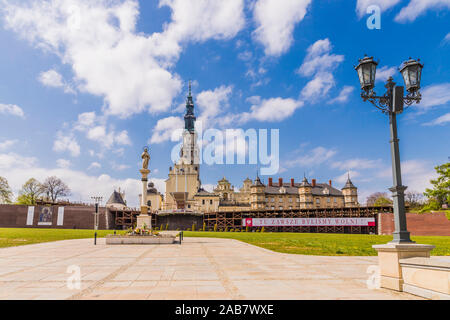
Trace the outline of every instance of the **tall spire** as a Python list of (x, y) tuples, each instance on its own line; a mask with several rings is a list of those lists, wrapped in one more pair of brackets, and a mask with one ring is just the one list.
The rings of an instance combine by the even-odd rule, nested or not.
[(188, 97), (192, 97), (192, 94), (191, 91), (192, 93), (191, 88), (191, 80), (189, 80), (189, 93)]
[(189, 80), (189, 91), (186, 103), (186, 113), (184, 118), (185, 120), (185, 130), (187, 130), (190, 132), (194, 132), (195, 130), (195, 124), (196, 118), (194, 114), (194, 104), (192, 94), (192, 89), (191, 80)]
[(346, 183), (343, 189), (354, 188), (355, 188), (355, 187), (352, 182), (350, 176), (350, 170), (348, 173), (348, 178)]

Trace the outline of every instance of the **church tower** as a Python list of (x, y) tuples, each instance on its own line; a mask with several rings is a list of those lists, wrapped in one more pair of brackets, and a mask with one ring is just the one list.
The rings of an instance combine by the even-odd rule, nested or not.
[(251, 187), (251, 209), (257, 209), (261, 210), (265, 208), (265, 187), (266, 187), (261, 181), (259, 177), (258, 175), (254, 183)]
[(195, 130), (195, 124), (196, 118), (194, 112), (194, 104), (191, 89), (191, 83), (189, 83), (189, 92), (186, 103), (185, 126), (183, 133), (183, 144), (180, 151), (180, 158), (173, 168), (170, 168), (169, 177), (166, 181), (166, 192), (164, 206), (164, 210), (176, 210), (183, 209), (188, 210), (193, 207), (194, 198), (201, 186), (201, 182), (199, 177), (200, 171), (199, 150), (197, 144), (197, 134)]
[(183, 145), (180, 152), (180, 164), (184, 164), (197, 165), (198, 168), (199, 160), (199, 152), (197, 144), (197, 134), (195, 130), (195, 124), (196, 118), (194, 112), (194, 106), (192, 94), (191, 89), (191, 84), (189, 81), (189, 94), (187, 98), (186, 105), (186, 113), (184, 117), (185, 123), (185, 127), (183, 133)]
[(304, 178), (302, 182), (299, 187), (300, 207), (301, 209), (312, 208), (313, 206), (312, 186), (311, 185), (308, 181), (305, 175)]
[(343, 187), (342, 192), (344, 196), (344, 199), (345, 207), (357, 207), (358, 205), (358, 196), (357, 189), (353, 184), (350, 178), (350, 174), (349, 173), (348, 178), (348, 179), (345, 186)]

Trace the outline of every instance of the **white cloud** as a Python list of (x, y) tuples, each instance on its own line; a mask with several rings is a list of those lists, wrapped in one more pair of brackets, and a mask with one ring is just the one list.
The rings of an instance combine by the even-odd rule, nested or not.
[(290, 160), (285, 163), (286, 167), (311, 167), (319, 165), (331, 159), (338, 152), (332, 149), (327, 149), (323, 147), (316, 147), (305, 155), (292, 160)]
[(247, 61), (251, 60), (253, 56), (252, 52), (248, 51), (243, 51), (245, 52), (242, 52), (238, 54), (238, 58), (243, 61)]
[(436, 125), (444, 125), (448, 123), (450, 123), (450, 113), (448, 113), (432, 121), (425, 124), (425, 125), (429, 126)]
[[(419, 160), (408, 160), (401, 163), (402, 172), (403, 184), (407, 186), (409, 191), (424, 192), (426, 188), (431, 188), (430, 180), (435, 179), (437, 175), (433, 165), (429, 161)], [(378, 177), (383, 178), (392, 178), (392, 169), (389, 167), (379, 172)]]
[(356, 10), (359, 18), (360, 18), (365, 15), (369, 6), (375, 5), (379, 6), (382, 12), (383, 12), (398, 4), (401, 0), (358, 0), (357, 3)]
[[(177, 117), (167, 117), (158, 121), (153, 131), (153, 134), (150, 140), (150, 143), (154, 143), (156, 144), (171, 140), (174, 141), (178, 140), (182, 131), (184, 127), (184, 122), (181, 118)], [(177, 134), (177, 137), (173, 136)]]
[(62, 132), (58, 132), (56, 140), (54, 142), (53, 150), (56, 152), (66, 152), (66, 151), (70, 153), (72, 157), (77, 157), (80, 155), (81, 151), (80, 145), (78, 143), (76, 139), (72, 134), (66, 135), (65, 136)]
[(95, 112), (86, 112), (86, 113), (79, 114), (77, 123), (74, 125), (74, 129), (80, 131), (86, 131), (96, 123), (97, 117)]
[(329, 39), (318, 40), (307, 49), (308, 53), (301, 67), (299, 68), (298, 73), (304, 76), (312, 76), (317, 73), (330, 71), (336, 69), (338, 65), (344, 61), (344, 55), (339, 55), (331, 54), (332, 49), (332, 45)]
[(24, 118), (24, 113), (22, 109), (19, 106), (10, 104), (0, 104), (0, 113), (3, 114), (18, 116), (19, 117)]
[(223, 113), (229, 106), (229, 99), (231, 95), (233, 90), (232, 86), (222, 86), (213, 90), (204, 91), (199, 94), (196, 99), (197, 105), (200, 111), (200, 116), (198, 117), (198, 121), (202, 121), (204, 128), (211, 122), (215, 123), (217, 119), (216, 118), (219, 114)]
[(356, 159), (351, 159), (343, 161), (338, 161), (334, 162), (331, 166), (333, 168), (337, 168), (341, 170), (346, 170), (359, 169), (357, 170), (365, 169), (369, 169), (378, 168), (382, 165), (382, 161), (380, 159), (376, 160), (364, 159), (358, 158), (354, 158)]
[(99, 143), (102, 147), (106, 149), (110, 149), (114, 146), (125, 145), (132, 145), (131, 141), (126, 130), (117, 133), (113, 127), (107, 128), (106, 121), (106, 117), (98, 117), (95, 112), (87, 112), (79, 115), (76, 123), (74, 124), (73, 129), (77, 131), (84, 132), (88, 139)]
[(130, 145), (132, 144), (130, 139), (126, 130), (119, 132), (115, 137), (115, 142), (119, 145)]
[(427, 11), (433, 9), (446, 9), (444, 8), (450, 9), (450, 0), (410, 0), (409, 4), (406, 7), (402, 8), (398, 15), (396, 16), (395, 21), (403, 23), (406, 22), (412, 22), (418, 17), (423, 14)]
[(147, 110), (154, 113), (168, 110), (175, 96), (181, 91), (181, 78), (169, 70), (181, 52), (181, 44), (191, 41), (205, 41), (209, 39), (231, 39), (244, 27), (243, 0), (160, 0), (160, 6), (169, 6), (172, 11), (172, 21), (166, 24), (162, 33), (145, 34), (136, 32), (135, 27), (139, 13), (139, 3), (135, 0), (119, 0), (115, 1), (103, 0), (94, 1), (86, 0), (68, 0), (32, 1), (30, 5), (6, 0), (1, 9), (6, 27), (14, 31), (34, 45), (60, 57), (62, 62), (71, 66), (74, 76), (74, 81), (80, 91), (103, 97), (106, 103), (105, 113), (125, 117)]
[(407, 185), (409, 191), (423, 192), (426, 188), (430, 188), (431, 186), (430, 180), (436, 178), (437, 174), (433, 166), (429, 163), (425, 161), (417, 160), (410, 160), (402, 162), (402, 174), (404, 179), (405, 185)]
[[(6, 172), (10, 169), (15, 167), (20, 168), (27, 169), (34, 166), (37, 162), (37, 159), (34, 157), (25, 157), (18, 155), (14, 153), (9, 153), (7, 154), (0, 154), (0, 172)], [(6, 175), (2, 175), (0, 176), (4, 176)], [(9, 181), (12, 182), (14, 181)]]
[(349, 173), (352, 180), (358, 177), (361, 175), (359, 172), (355, 171), (349, 171), (339, 176), (334, 179), (337, 183), (344, 184), (346, 183), (349, 175)]
[(307, 100), (312, 100), (325, 95), (329, 92), (329, 90), (335, 86), (335, 80), (332, 74), (328, 72), (319, 73), (310, 81), (306, 85), (301, 92), (302, 97)]
[(353, 92), (355, 88), (351, 86), (344, 86), (339, 95), (335, 98), (329, 101), (328, 104), (339, 103), (343, 103), (347, 102), (350, 96)]
[(172, 22), (165, 27), (164, 35), (174, 42), (193, 41), (201, 42), (210, 39), (220, 40), (233, 38), (245, 25), (244, 4), (244, 0), (229, 0), (225, 1), (221, 0), (160, 0), (159, 6), (169, 6), (172, 10)]
[(8, 149), (14, 145), (19, 141), (16, 140), (6, 140), (2, 142), (0, 142), (0, 151), (4, 151)]
[(103, 168), (102, 167), (102, 165), (100, 163), (96, 162), (92, 162), (88, 168), (88, 170), (97, 169)]
[(450, 42), (450, 32), (445, 36), (444, 41), (445, 42), (447, 43)]
[(70, 160), (64, 159), (59, 159), (55, 162), (57, 162), (57, 166), (60, 168), (65, 168), (63, 169), (69, 168), (72, 164)]
[(254, 6), (253, 11), (253, 17), (257, 27), (253, 34), (255, 40), (261, 43), (265, 48), (265, 54), (269, 56), (279, 56), (288, 51), (292, 44), (293, 40), (293, 32), (296, 25), (303, 20), (307, 12), (307, 9), (312, 0), (258, 0)]
[(215, 185), (211, 184), (204, 184), (206, 185), (202, 185), (202, 188), (205, 190), (209, 192), (213, 192), (213, 191), (216, 187)]
[(121, 164), (112, 163), (112, 166), (113, 170), (119, 171), (123, 171), (129, 169), (130, 167), (129, 165)]
[(424, 88), (422, 92), (423, 99), (421, 103), (416, 106), (423, 108), (430, 108), (436, 106), (444, 105), (450, 102), (450, 83), (443, 83), (441, 84), (431, 85)]
[(297, 71), (301, 75), (305, 77), (313, 77), (302, 90), (301, 94), (303, 98), (309, 100), (326, 95), (335, 84), (335, 80), (332, 73), (344, 60), (344, 55), (339, 55), (331, 54), (332, 49), (332, 45), (328, 38), (317, 41), (308, 48), (306, 57), (303, 63)]
[(62, 77), (57, 71), (53, 70), (49, 70), (41, 73), (38, 78), (40, 82), (46, 86), (53, 87), (63, 87), (64, 85)]
[(384, 66), (376, 70), (376, 80), (379, 81), (386, 81), (395, 74), (398, 70), (398, 68), (394, 67), (393, 67)]
[(260, 99), (260, 97), (252, 97), (251, 102), (252, 100), (251, 112), (242, 114), (238, 117), (237, 121), (245, 122), (254, 119), (259, 121), (276, 122), (281, 121), (293, 115), (296, 110), (305, 104), (301, 101), (288, 98), (288, 99), (279, 98), (264, 99)]
[(38, 80), (44, 85), (49, 87), (58, 88), (64, 88), (64, 92), (69, 93), (75, 93), (73, 89), (64, 81), (62, 76), (56, 71), (52, 69), (45, 72), (40, 73)]

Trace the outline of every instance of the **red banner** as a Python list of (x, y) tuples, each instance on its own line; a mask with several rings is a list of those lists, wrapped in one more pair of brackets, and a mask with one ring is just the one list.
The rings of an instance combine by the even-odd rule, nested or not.
[(241, 224), (245, 227), (272, 227), (295, 226), (375, 226), (375, 218), (244, 218)]

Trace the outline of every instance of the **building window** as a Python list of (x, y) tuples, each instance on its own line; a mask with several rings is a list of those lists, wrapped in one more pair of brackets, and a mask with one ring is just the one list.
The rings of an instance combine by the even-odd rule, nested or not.
[(280, 203), (284, 201), (283, 200), (280, 196), (279, 201)]
[(271, 202), (275, 202), (275, 198), (271, 198)]
[(281, 210), (283, 210), (283, 207), (281, 206), (278, 208)]
[(205, 205), (205, 200), (202, 200), (202, 204)]
[(289, 202), (292, 203), (293, 201), (293, 199), (291, 198), (289, 198)]
[(214, 204), (213, 203), (213, 200), (210, 200), (210, 205)]
[(327, 198), (327, 203), (331, 203), (331, 199), (329, 198)]

